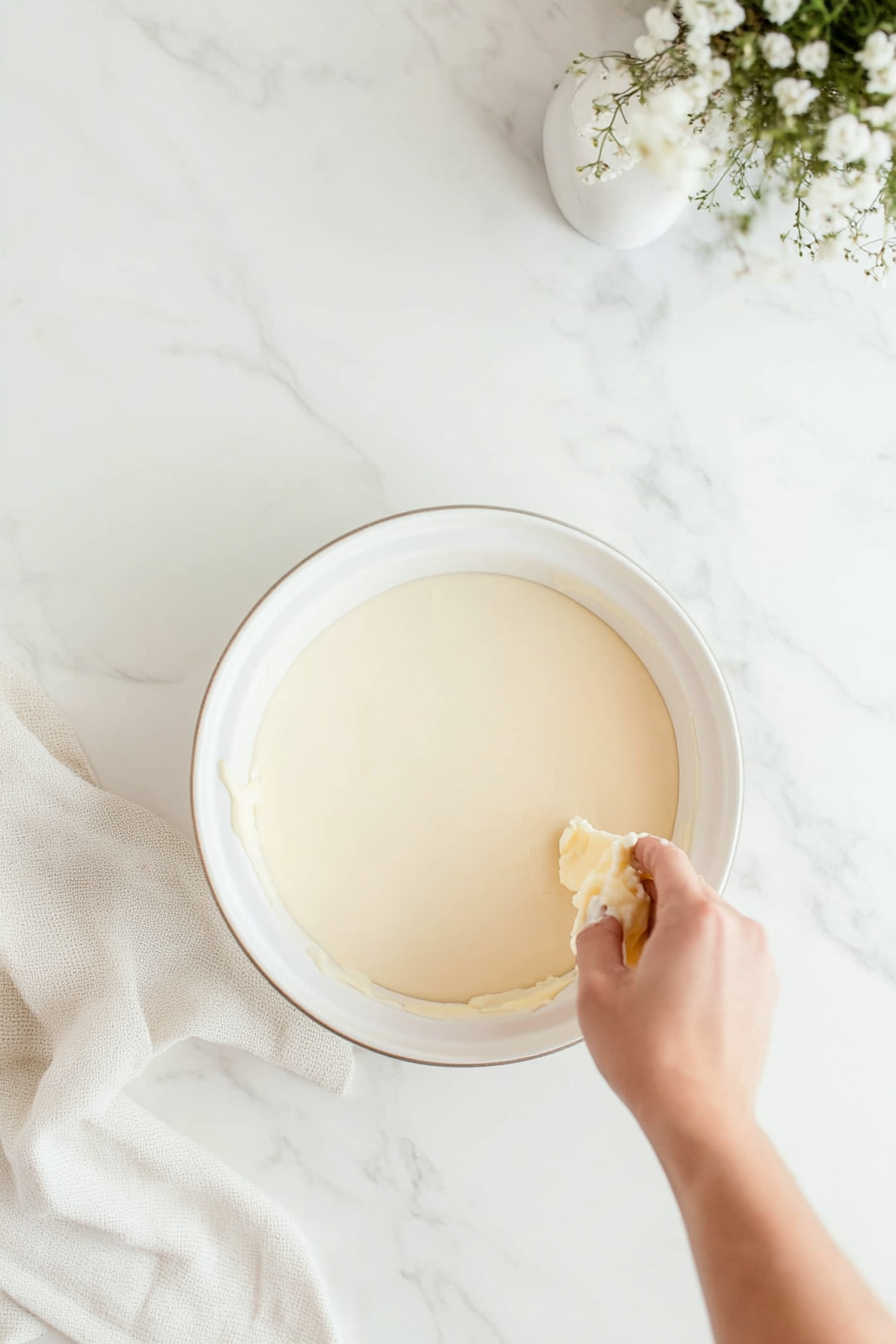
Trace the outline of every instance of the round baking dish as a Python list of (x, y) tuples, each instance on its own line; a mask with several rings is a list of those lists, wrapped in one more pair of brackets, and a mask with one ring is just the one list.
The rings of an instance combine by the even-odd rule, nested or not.
[(444, 1021), (420, 1017), (366, 995), (322, 972), (308, 951), (310, 939), (264, 890), (231, 826), (231, 800), (218, 771), (223, 760), (238, 779), (247, 779), (256, 734), (271, 693), (301, 651), (329, 625), (377, 594), (414, 579), (456, 572), (491, 572), (532, 580), (573, 598), (612, 626), (642, 660), (665, 699), (675, 730), (679, 760), (679, 801), (673, 839), (689, 852), (698, 870), (719, 890), (725, 885), (736, 847), (742, 804), (742, 755), (731, 698), (711, 652), (688, 616), (650, 576), (614, 549), (582, 531), (549, 518), (508, 509), (462, 506), (413, 512), (382, 520), (338, 539), (289, 571), (254, 607), (227, 645), (207, 688), (196, 729), (191, 782), (192, 811), (200, 854), (215, 900), (241, 948), (273, 985), (300, 1009), (353, 1042), (405, 1060), (442, 1065), (486, 1065), (532, 1058), (578, 1042), (574, 984), (537, 1012)]

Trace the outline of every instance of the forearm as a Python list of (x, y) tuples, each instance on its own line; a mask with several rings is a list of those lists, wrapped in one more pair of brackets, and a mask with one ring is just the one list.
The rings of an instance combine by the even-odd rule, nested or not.
[(598, 1069), (640, 1122), (666, 1170), (682, 1212), (718, 1344), (896, 1344), (896, 1325), (823, 1229), (768, 1139), (752, 1119), (752, 1103), (766, 1057), (776, 985), (773, 965), (762, 929), (719, 898), (695, 871), (684, 851), (654, 837), (641, 837), (632, 853), (640, 874), (651, 874), (655, 924), (636, 967), (628, 968), (622, 958), (622, 927), (612, 918), (589, 926), (578, 937), (579, 1017)]
[(679, 1204), (694, 1254), (717, 1344), (896, 1344), (896, 1324), (824, 1230), (766, 1135), (753, 1122), (738, 1126), (728, 1124), (699, 1139), (683, 1134), (663, 1135), (655, 1144)]

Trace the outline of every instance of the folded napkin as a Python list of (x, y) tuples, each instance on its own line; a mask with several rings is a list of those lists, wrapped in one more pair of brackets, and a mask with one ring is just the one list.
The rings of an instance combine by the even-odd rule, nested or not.
[(41, 1333), (41, 1320), (86, 1344), (328, 1344), (336, 1339), (322, 1290), (302, 1235), (282, 1210), (220, 1162), (120, 1093), (154, 1055), (187, 1036), (241, 1047), (334, 1091), (344, 1091), (351, 1073), (351, 1049), (288, 1004), (257, 972), (235, 943), (215, 907), (194, 850), (184, 837), (156, 816), (99, 788), (78, 741), (45, 695), (15, 663), (0, 660), (0, 1344), (18, 1344)]

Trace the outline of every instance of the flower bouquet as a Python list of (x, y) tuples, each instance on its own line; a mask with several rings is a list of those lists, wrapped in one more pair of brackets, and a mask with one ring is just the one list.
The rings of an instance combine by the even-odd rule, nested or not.
[[(748, 231), (764, 199), (775, 194), (793, 205), (793, 222), (781, 237), (793, 239), (801, 254), (817, 257), (841, 256), (863, 263), (867, 274), (882, 277), (896, 257), (896, 163), (896, 0), (680, 0), (647, 10), (646, 32), (635, 40), (634, 55), (614, 54), (604, 60), (608, 90), (594, 98), (594, 121), (584, 130), (597, 152), (578, 169), (588, 181), (608, 180), (645, 161), (665, 174), (698, 168), (704, 176), (692, 197), (700, 208), (720, 210), (734, 236)], [(592, 69), (592, 58), (581, 55), (571, 69), (580, 75)]]

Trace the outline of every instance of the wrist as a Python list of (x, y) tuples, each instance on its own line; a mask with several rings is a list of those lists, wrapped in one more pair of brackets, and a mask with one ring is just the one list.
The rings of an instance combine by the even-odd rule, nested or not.
[(679, 1189), (692, 1184), (703, 1175), (733, 1162), (742, 1163), (767, 1142), (750, 1105), (741, 1103), (717, 1104), (680, 1104), (662, 1110), (639, 1122), (674, 1188)]

